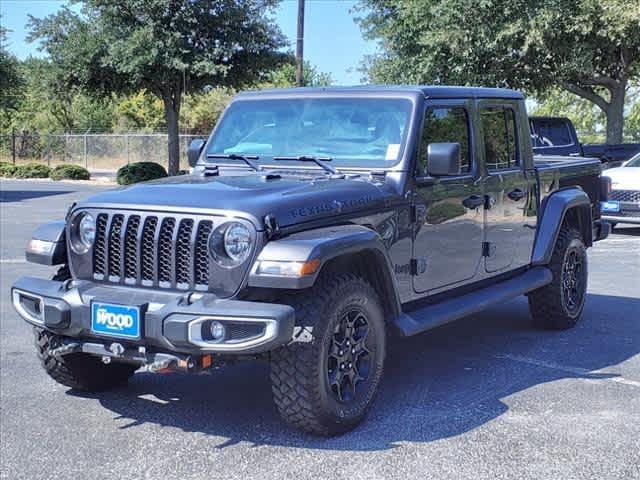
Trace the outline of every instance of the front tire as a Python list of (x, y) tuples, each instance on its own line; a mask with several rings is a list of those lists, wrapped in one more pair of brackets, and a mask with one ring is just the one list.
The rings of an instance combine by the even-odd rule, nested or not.
[(549, 267), (553, 275), (553, 279), (551, 283), (529, 294), (528, 300), (531, 314), (535, 325), (539, 328), (561, 330), (571, 328), (575, 326), (583, 310), (586, 297), (588, 270), (587, 252), (581, 234), (576, 229), (564, 226), (559, 233)]
[[(115, 363), (105, 364), (97, 357), (82, 353), (73, 353), (58, 357), (51, 353), (58, 346), (59, 340), (58, 336), (40, 328), (34, 327), (35, 344), (37, 351), (37, 355), (44, 369), (49, 376), (58, 383), (79, 391), (96, 392), (108, 390), (123, 384), (132, 376), (137, 368), (134, 366), (122, 363)], [(66, 281), (72, 278), (68, 265), (62, 265), (50, 279), (57, 281)]]
[(363, 419), (371, 406), (382, 377), (386, 346), (386, 331), (383, 311), (377, 293), (364, 279), (352, 274), (339, 274), (332, 277), (320, 278), (317, 284), (309, 291), (292, 297), (289, 302), (295, 309), (299, 332), (294, 342), (273, 352), (271, 356), (271, 378), (274, 400), (281, 417), (289, 424), (306, 432), (327, 436), (337, 435), (355, 428)]
[(122, 363), (115, 363), (105, 364), (97, 357), (82, 353), (73, 353), (58, 357), (52, 354), (58, 343), (58, 336), (39, 328), (34, 328), (35, 342), (38, 357), (44, 369), (49, 376), (58, 383), (79, 391), (96, 392), (108, 390), (123, 384), (134, 374), (137, 367)]

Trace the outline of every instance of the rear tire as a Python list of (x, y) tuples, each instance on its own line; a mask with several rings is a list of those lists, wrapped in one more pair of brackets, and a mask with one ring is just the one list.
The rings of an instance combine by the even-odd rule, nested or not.
[(79, 391), (96, 392), (108, 390), (127, 382), (137, 368), (131, 365), (115, 362), (106, 365), (97, 357), (82, 353), (73, 353), (58, 357), (50, 353), (57, 347), (59, 337), (47, 331), (34, 327), (35, 343), (38, 357), (47, 374), (58, 383)]
[(563, 226), (558, 236), (549, 267), (553, 275), (553, 279), (551, 283), (529, 294), (528, 299), (531, 314), (533, 318), (534, 325), (539, 328), (561, 330), (571, 328), (575, 326), (583, 310), (586, 297), (588, 270), (587, 252), (581, 233), (571, 227)]
[(352, 274), (339, 274), (332, 277), (320, 278), (312, 290), (290, 297), (287, 302), (296, 309), (296, 321), (300, 329), (294, 342), (273, 352), (271, 356), (271, 378), (274, 401), (283, 420), (294, 427), (313, 434), (328, 436), (344, 433), (356, 427), (366, 415), (373, 401), (382, 377), (386, 345), (386, 337), (384, 315), (377, 293), (364, 279)]

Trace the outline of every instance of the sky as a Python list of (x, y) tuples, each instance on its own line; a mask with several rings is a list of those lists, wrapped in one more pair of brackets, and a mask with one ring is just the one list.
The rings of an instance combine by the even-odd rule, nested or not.
[[(351, 85), (360, 84), (362, 75), (358, 68), (365, 55), (375, 53), (375, 43), (363, 39), (359, 28), (354, 19), (354, 15), (350, 11), (356, 2), (351, 0), (307, 0), (305, 6), (305, 34), (304, 57), (320, 71), (330, 73), (335, 85)], [(42, 55), (38, 50), (36, 44), (26, 42), (27, 31), (26, 26), (29, 14), (40, 18), (57, 11), (65, 2), (56, 0), (0, 0), (0, 21), (4, 27), (10, 30), (7, 41), (9, 50), (22, 59), (30, 55)], [(297, 23), (297, 0), (283, 0), (275, 13), (275, 19), (283, 32), (291, 41), (291, 50), (295, 51), (295, 43)]]

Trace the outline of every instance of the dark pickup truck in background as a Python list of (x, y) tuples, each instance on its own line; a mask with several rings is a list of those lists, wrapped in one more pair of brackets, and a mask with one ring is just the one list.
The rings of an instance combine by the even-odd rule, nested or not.
[(529, 122), (532, 135), (533, 154), (542, 155), (576, 156), (599, 158), (605, 164), (605, 168), (616, 167), (633, 156), (640, 151), (640, 143), (608, 144), (584, 144), (580, 143), (577, 133), (570, 119), (563, 117), (530, 117)]

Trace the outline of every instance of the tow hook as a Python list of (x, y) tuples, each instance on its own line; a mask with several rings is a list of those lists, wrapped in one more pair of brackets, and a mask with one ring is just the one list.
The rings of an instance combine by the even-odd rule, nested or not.
[(119, 343), (114, 342), (110, 345), (109, 350), (116, 356), (121, 356), (125, 353), (125, 348)]
[(204, 371), (213, 368), (219, 368), (221, 364), (214, 361), (214, 357), (210, 355), (195, 356), (167, 353), (148, 353), (145, 346), (140, 346), (135, 349), (128, 349), (120, 343), (114, 342), (107, 345), (97, 343), (72, 341), (65, 339), (60, 341), (60, 345), (50, 351), (52, 355), (59, 357), (73, 353), (81, 352), (97, 356), (106, 365), (116, 361), (131, 363), (138, 365), (142, 370), (153, 373), (169, 373), (174, 372), (195, 373)]
[(51, 354), (56, 357), (60, 357), (68, 354), (77, 352), (81, 351), (81, 344), (73, 342), (69, 343), (63, 344), (62, 345), (52, 350), (51, 349)]

